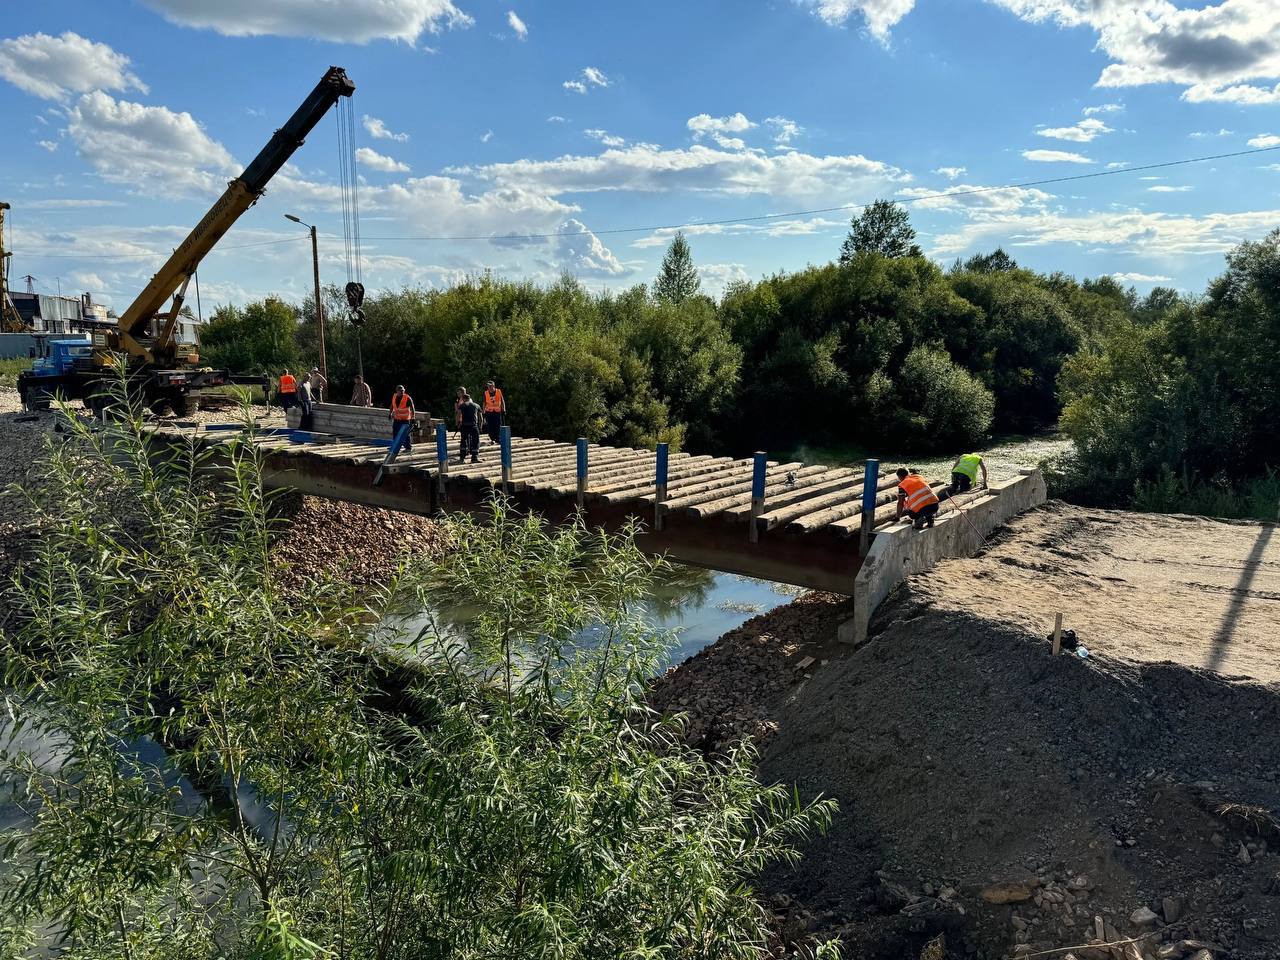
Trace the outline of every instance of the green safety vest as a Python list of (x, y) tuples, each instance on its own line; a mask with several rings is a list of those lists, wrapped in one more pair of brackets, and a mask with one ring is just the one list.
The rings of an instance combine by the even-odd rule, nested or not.
[(981, 455), (975, 453), (971, 453), (960, 458), (956, 463), (953, 469), (953, 473), (960, 474), (966, 476), (973, 482), (977, 482), (979, 468), (982, 461)]

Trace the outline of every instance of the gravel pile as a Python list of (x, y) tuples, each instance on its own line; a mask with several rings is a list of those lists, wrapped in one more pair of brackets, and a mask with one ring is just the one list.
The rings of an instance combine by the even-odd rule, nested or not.
[(357, 585), (372, 585), (384, 580), (404, 554), (437, 556), (444, 547), (440, 526), (428, 517), (292, 493), (281, 497), (277, 504), (280, 514), (287, 519), (272, 554), (279, 559), (286, 582), (302, 587), (324, 573)]

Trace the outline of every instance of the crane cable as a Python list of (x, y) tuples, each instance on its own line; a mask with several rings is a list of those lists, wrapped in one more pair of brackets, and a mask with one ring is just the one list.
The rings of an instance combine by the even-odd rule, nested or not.
[(347, 278), (348, 282), (362, 282), (362, 258), (358, 193), (358, 178), (355, 153), (356, 125), (352, 97), (341, 98), (335, 108), (335, 112), (338, 134), (338, 148), (340, 191), (343, 223), (343, 233)]

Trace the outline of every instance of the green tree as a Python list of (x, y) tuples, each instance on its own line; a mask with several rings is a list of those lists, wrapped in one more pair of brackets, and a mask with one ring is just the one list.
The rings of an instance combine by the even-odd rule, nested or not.
[(988, 254), (975, 254), (962, 264), (964, 270), (982, 273), (1000, 272), (1017, 269), (1017, 262), (1000, 247)]
[(297, 369), (303, 358), (297, 343), (298, 312), (295, 307), (277, 298), (271, 297), (264, 300), (252, 302), (241, 308), (226, 306), (218, 308), (201, 330), (201, 352), (203, 361), (212, 366), (227, 368), (237, 373), (260, 374), (277, 374), (287, 367)]
[(696, 295), (700, 288), (700, 279), (692, 259), (691, 249), (682, 232), (678, 231), (667, 248), (654, 287), (655, 297), (662, 302), (678, 305)]
[(887, 258), (916, 257), (921, 255), (920, 247), (915, 243), (916, 234), (910, 223), (909, 213), (895, 201), (876, 200), (851, 219), (850, 230), (841, 247), (840, 264), (851, 263), (859, 253), (875, 252)]

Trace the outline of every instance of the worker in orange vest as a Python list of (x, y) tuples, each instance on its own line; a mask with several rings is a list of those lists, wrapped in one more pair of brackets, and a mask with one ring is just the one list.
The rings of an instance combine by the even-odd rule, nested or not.
[(279, 379), (279, 388), (278, 393), (281, 406), (286, 411), (292, 408), (297, 402), (297, 381), (286, 367)]
[(403, 385), (397, 385), (391, 401), (390, 414), (393, 441), (402, 426), (407, 423), (411, 425), (402, 448), (406, 452), (412, 450), (412, 426), (415, 414), (413, 399), (407, 394)]
[(488, 380), (483, 396), (483, 413), (487, 436), (493, 445), (499, 443), (501, 428), (506, 411), (505, 398), (502, 390), (496, 387), (493, 380)]
[(900, 520), (904, 514), (911, 518), (916, 530), (934, 526), (934, 520), (939, 509), (940, 500), (927, 481), (913, 470), (906, 468), (901, 468), (896, 471), (899, 480), (896, 513), (895, 519)]

